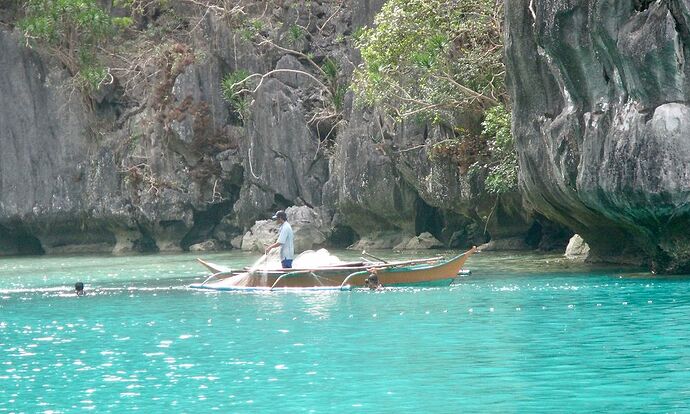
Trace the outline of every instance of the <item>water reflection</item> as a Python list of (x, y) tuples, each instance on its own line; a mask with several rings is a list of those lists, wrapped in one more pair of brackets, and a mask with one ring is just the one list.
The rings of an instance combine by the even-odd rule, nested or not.
[(328, 292), (328, 294), (318, 294), (316, 291), (311, 294), (299, 296), (303, 303), (302, 308), (305, 312), (320, 319), (327, 319), (330, 315), (334, 308), (342, 298), (341, 292)]

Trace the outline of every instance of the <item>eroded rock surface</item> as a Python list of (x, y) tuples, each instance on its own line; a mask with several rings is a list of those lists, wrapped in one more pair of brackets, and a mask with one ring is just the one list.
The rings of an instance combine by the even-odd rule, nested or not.
[(513, 101), (513, 130), (518, 148), (522, 188), (534, 207), (547, 217), (571, 227), (590, 245), (593, 255), (605, 260), (647, 263), (659, 271), (686, 272), (690, 270), (690, 245), (687, 233), (690, 205), (690, 112), (687, 102), (690, 95), (689, 61), (690, 31), (690, 3), (683, 0), (651, 1), (616, 0), (612, 1), (506, 0), (506, 46), (509, 86)]
[[(540, 245), (538, 233), (548, 233), (518, 193), (501, 198), (500, 202), (484, 192), (477, 177), (470, 179), (450, 162), (429, 159), (429, 146), (447, 138), (448, 131), (418, 122), (397, 124), (373, 109), (356, 108), (349, 92), (337, 106), (319, 83), (331, 83), (305, 57), (322, 66), (328, 58), (337, 64), (337, 81), (346, 86), (360, 58), (352, 42), (352, 32), (371, 23), (385, 0), (329, 1), (304, 2), (289, 0), (265, 6), (265, 2), (242, 2), (244, 14), (235, 21), (184, 2), (166, 2), (174, 13), (151, 16), (123, 47), (146, 56), (139, 66), (119, 77), (90, 101), (69, 89), (70, 77), (51, 57), (25, 47), (11, 21), (0, 28), (0, 254), (49, 253), (88, 251), (123, 253), (142, 251), (180, 251), (213, 239), (216, 248), (241, 247), (243, 235), (256, 223), (278, 210), (297, 205), (317, 212), (326, 224), (304, 235), (310, 242), (308, 249), (320, 243), (347, 246), (361, 239), (362, 246), (393, 246), (427, 231), (447, 247), (464, 247), (494, 239), (520, 239), (526, 249)], [(293, 72), (279, 72), (266, 78), (249, 100), (247, 112), (240, 114), (222, 97), (222, 77), (239, 70), (260, 74), (275, 70), (304, 71), (321, 80)], [(254, 18), (262, 21), (261, 34), (294, 52), (251, 41), (243, 30)], [(189, 23), (182, 33), (152, 42), (146, 33), (183, 23)], [(683, 114), (681, 109), (671, 107), (659, 117), (658, 128), (678, 129), (671, 114)], [(0, 20), (12, 19), (2, 10)]]

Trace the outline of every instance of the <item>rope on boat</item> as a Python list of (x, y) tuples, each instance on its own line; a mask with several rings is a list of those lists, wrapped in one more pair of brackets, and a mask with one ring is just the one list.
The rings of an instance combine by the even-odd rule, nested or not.
[(367, 250), (363, 250), (362, 253), (362, 255), (370, 257), (384, 263), (384, 264), (388, 264), (389, 262), (383, 259), (376, 256), (370, 254), (365, 251)]
[(220, 272), (214, 273), (212, 274), (202, 282), (200, 286), (203, 286), (212, 279), (219, 276), (227, 273), (232, 274), (232, 271), (222, 271)]

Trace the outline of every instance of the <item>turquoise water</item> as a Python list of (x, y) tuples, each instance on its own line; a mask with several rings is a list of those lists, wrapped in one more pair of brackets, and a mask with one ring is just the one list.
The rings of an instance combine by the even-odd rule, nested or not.
[[(0, 259), (0, 413), (119, 412), (208, 412), (257, 413), (280, 412), (444, 413), (469, 412), (527, 413), (542, 412), (690, 412), (690, 278), (653, 278), (646, 274), (562, 264), (553, 257), (483, 253), (472, 257), (465, 266), (474, 272), (448, 288), (302, 293), (217, 293), (186, 290), (186, 284), (202, 280), (203, 270), (190, 255), (121, 257), (55, 257)], [(235, 266), (250, 264), (255, 256), (226, 253), (209, 256), (211, 260)], [(76, 280), (84, 280), (88, 294), (77, 298), (70, 290)]]

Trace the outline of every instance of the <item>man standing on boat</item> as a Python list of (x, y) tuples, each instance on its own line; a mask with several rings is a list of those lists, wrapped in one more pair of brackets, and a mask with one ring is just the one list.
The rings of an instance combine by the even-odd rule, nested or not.
[(286, 213), (282, 210), (278, 210), (272, 218), (272, 219), (277, 221), (280, 226), (278, 238), (276, 242), (266, 247), (265, 254), (268, 254), (272, 249), (280, 246), (280, 252), (281, 264), (283, 268), (292, 268), (292, 263), (294, 256), (294, 246), (293, 239), (294, 241), (293, 231), (290, 224), (288, 222)]

